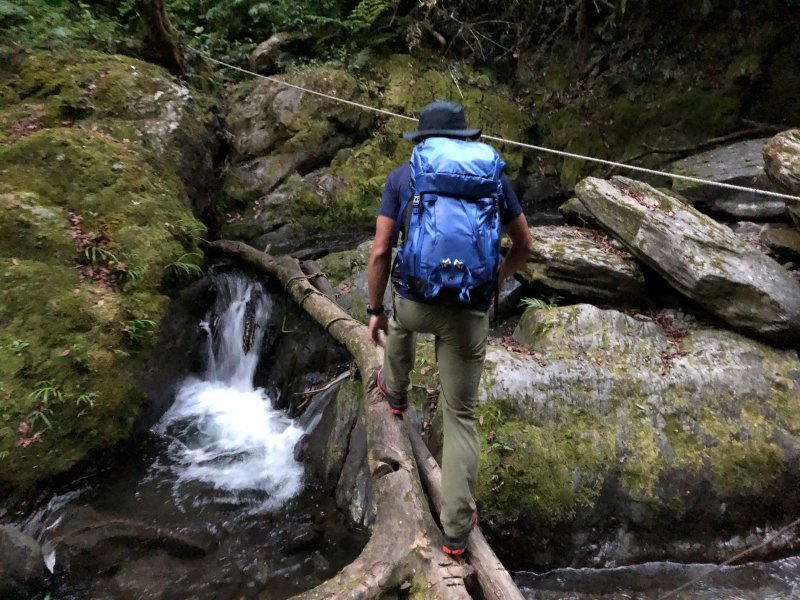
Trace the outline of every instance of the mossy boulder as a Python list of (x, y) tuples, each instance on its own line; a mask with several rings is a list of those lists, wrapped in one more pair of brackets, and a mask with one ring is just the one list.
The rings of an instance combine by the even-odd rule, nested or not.
[(480, 482), (477, 498), (483, 519), (547, 538), (556, 530), (611, 526), (615, 523), (644, 537), (669, 522), (671, 537), (691, 538), (697, 521), (716, 529), (762, 523), (775, 505), (800, 505), (796, 489), (800, 423), (800, 362), (795, 352), (774, 349), (732, 332), (700, 326), (693, 317), (672, 311), (634, 318), (613, 310), (603, 311), (590, 305), (526, 310), (513, 336), (537, 353), (525, 354), (494, 345), (489, 347), (478, 415), (482, 447)]
[[(235, 159), (224, 186), (224, 205), (220, 207), (221, 237), (245, 240), (260, 248), (269, 244), (283, 252), (307, 246), (312, 235), (318, 244), (335, 244), (339, 237), (372, 231), (384, 182), (390, 171), (408, 160), (413, 145), (401, 139), (402, 131), (416, 128), (412, 120), (390, 118), (378, 123), (371, 112), (267, 81), (256, 84), (250, 82), (239, 85), (230, 96), (230, 121)], [(464, 105), (470, 122), (495, 127), (492, 133), (518, 139), (527, 129), (531, 121), (504, 91), (490, 86), (488, 77), (466, 69), (464, 76), (473, 84), (464, 87), (464, 98), (459, 97), (457, 81), (445, 70), (425, 67), (408, 56), (396, 55), (370, 65), (359, 80), (352, 75), (328, 66), (311, 67), (283, 77), (290, 83), (406, 115), (416, 115), (422, 106), (433, 99), (456, 99)], [(512, 175), (522, 166), (522, 153), (501, 148)]]
[(190, 201), (198, 213), (207, 209), (214, 173), (212, 158), (218, 145), (217, 137), (218, 125), (213, 101), (208, 97), (192, 91), (160, 67), (125, 56), (72, 51), (59, 53), (43, 52), (21, 55), (12, 61), (14, 101), (0, 107), (0, 144), (6, 144), (40, 129), (65, 126), (85, 129), (107, 139), (131, 146), (154, 168), (167, 173), (179, 173)]
[[(193, 217), (187, 192), (194, 178), (184, 167), (194, 151), (203, 155), (210, 124), (189, 93), (159, 68), (126, 58), (92, 54), (61, 55), (44, 54), (19, 56), (14, 62), (16, 99), (0, 111), (0, 269), (0, 488), (21, 492), (88, 460), (130, 436), (145, 404), (143, 368), (170, 299), (167, 292), (197, 274), (203, 258), (196, 244), (206, 228)], [(19, 118), (35, 119), (36, 126), (18, 128)], [(185, 135), (192, 141), (188, 148), (181, 145)]]

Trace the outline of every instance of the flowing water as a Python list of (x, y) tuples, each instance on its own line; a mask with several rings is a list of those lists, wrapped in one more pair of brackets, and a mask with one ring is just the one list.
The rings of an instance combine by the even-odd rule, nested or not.
[(716, 569), (712, 565), (657, 562), (640, 565), (603, 569), (558, 569), (545, 574), (517, 573), (514, 579), (528, 600), (789, 600), (800, 598), (800, 557), (793, 557), (768, 563), (753, 563)]
[(127, 464), (98, 483), (58, 497), (26, 522), (25, 529), (43, 541), (48, 567), (55, 575), (47, 593), (51, 599), (118, 598), (283, 598), (313, 586), (331, 576), (356, 556), (365, 542), (364, 533), (348, 531), (335, 509), (304, 477), (303, 466), (294, 459), (294, 447), (304, 431), (275, 407), (265, 391), (252, 385), (271, 301), (260, 285), (241, 276), (223, 276), (216, 282), (219, 292), (218, 305), (200, 325), (207, 333), (207, 368), (203, 377), (187, 379), (179, 388), (173, 405), (155, 427), (142, 452), (131, 455)]

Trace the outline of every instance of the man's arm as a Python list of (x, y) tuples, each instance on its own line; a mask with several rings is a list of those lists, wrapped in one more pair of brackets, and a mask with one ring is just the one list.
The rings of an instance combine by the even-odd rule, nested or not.
[(512, 275), (524, 265), (529, 255), (532, 239), (525, 215), (521, 212), (517, 217), (508, 223), (505, 227), (505, 231), (510, 238), (513, 245), (501, 264), (499, 272), (498, 283), (501, 284), (504, 280)]
[[(376, 232), (369, 258), (367, 271), (368, 279), (369, 303), (371, 307), (376, 307), (382, 304), (391, 269), (391, 239), (395, 224), (395, 220), (385, 216), (378, 216), (376, 222)], [(388, 319), (385, 313), (371, 316), (369, 323), (369, 331), (372, 341), (377, 344), (381, 343), (378, 332), (382, 329), (385, 333), (388, 328)]]

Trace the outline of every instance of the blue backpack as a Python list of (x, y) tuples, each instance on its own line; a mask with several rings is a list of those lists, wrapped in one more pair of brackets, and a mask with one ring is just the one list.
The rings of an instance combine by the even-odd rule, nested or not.
[(500, 260), (499, 250), (501, 234), (500, 210), (501, 178), (505, 164), (495, 149), (486, 144), (455, 139), (435, 137), (426, 140), (416, 146), (411, 157), (411, 197), (402, 205), (398, 226), (403, 228), (403, 238), (398, 248), (393, 270), (393, 282), (401, 295), (428, 300), (436, 298), (487, 310), (496, 287)]

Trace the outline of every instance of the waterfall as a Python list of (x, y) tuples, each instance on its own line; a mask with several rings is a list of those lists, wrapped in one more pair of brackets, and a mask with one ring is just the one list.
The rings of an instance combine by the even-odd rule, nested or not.
[(207, 365), (203, 378), (188, 378), (178, 390), (174, 404), (153, 430), (169, 439), (170, 468), (174, 471), (174, 495), (179, 505), (188, 503), (195, 507), (207, 500), (207, 487), (213, 488), (212, 501), (246, 504), (254, 510), (271, 509), (282, 504), (296, 494), (302, 487), (302, 467), (293, 457), (294, 446), (304, 431), (273, 406), (272, 400), (264, 390), (253, 386), (253, 379), (258, 363), (265, 327), (271, 308), (271, 301), (260, 284), (241, 275), (219, 275), (215, 281), (218, 291), (217, 304), (200, 325), (207, 334)]

